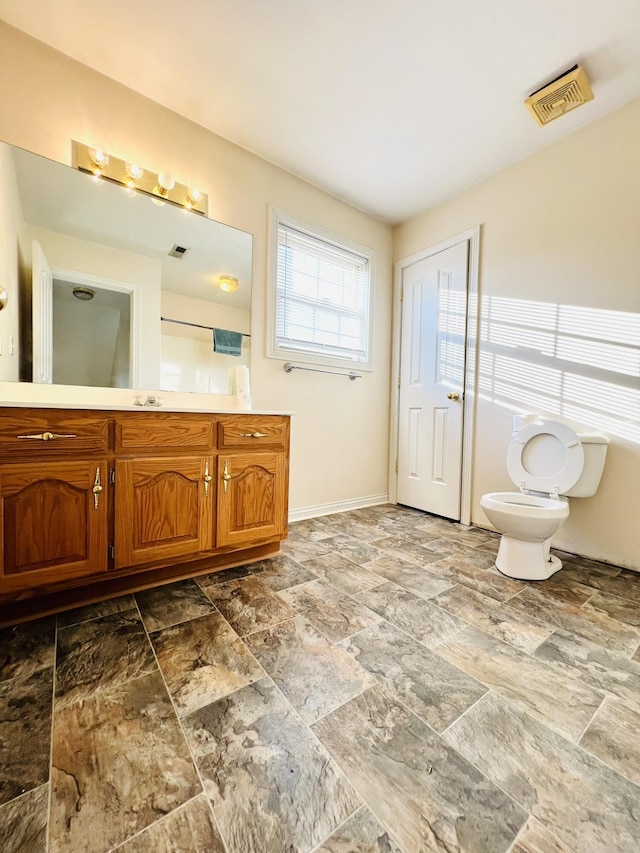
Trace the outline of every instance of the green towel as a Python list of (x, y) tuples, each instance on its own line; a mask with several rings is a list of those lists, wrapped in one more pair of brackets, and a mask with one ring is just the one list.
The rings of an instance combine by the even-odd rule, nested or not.
[(214, 352), (234, 356), (241, 356), (242, 333), (221, 329), (213, 328), (213, 346)]

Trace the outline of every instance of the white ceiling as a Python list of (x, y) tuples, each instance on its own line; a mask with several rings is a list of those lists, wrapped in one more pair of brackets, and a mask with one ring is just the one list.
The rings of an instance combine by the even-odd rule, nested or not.
[[(395, 223), (426, 209), (640, 95), (640, 0), (359, 0), (109, 0), (0, 0), (0, 18), (118, 81), (382, 219)], [(523, 104), (524, 97), (578, 61), (586, 67), (596, 99), (544, 128), (538, 128)]]

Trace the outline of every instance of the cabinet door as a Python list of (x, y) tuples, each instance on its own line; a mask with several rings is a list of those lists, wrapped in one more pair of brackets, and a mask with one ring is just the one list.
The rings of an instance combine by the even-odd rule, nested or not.
[(220, 454), (218, 461), (218, 546), (237, 545), (247, 545), (282, 535), (286, 529), (287, 485), (285, 456), (281, 453), (247, 453)]
[[(2, 554), (0, 587), (4, 592), (107, 571), (108, 556), (107, 484), (107, 467), (106, 458), (90, 462), (38, 462), (19, 464), (3, 464), (0, 468), (0, 486), (2, 542)], [(103, 490), (93, 491), (96, 485)]]
[(115, 537), (115, 568), (190, 556), (213, 547), (213, 509), (214, 494), (213, 459), (199, 457), (133, 459), (116, 462)]

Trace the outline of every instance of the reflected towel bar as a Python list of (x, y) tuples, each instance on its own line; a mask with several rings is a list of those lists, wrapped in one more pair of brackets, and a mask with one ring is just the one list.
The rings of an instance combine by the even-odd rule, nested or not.
[(300, 370), (312, 372), (316, 372), (335, 375), (346, 376), (352, 381), (363, 376), (352, 371), (346, 373), (335, 371), (305, 367), (295, 365), (289, 362), (286, 362), (283, 367), (284, 371), (288, 374), (294, 370)]
[[(161, 316), (161, 321), (171, 323), (194, 327), (207, 330), (213, 332), (214, 328), (209, 326), (199, 324), (190, 322), (167, 318)], [(241, 333), (243, 337), (251, 338), (251, 335), (247, 333)]]

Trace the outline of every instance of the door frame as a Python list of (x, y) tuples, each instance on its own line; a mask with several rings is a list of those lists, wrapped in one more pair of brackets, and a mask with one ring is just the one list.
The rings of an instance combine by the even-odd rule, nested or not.
[(140, 373), (141, 361), (140, 357), (141, 317), (141, 295), (139, 285), (76, 270), (70, 270), (65, 268), (52, 266), (53, 281), (62, 280), (67, 283), (128, 294), (130, 298), (130, 372), (131, 390), (140, 387)]
[(389, 502), (397, 503), (397, 467), (399, 436), (399, 394), (402, 315), (401, 291), (404, 270), (416, 263), (461, 243), (469, 242), (468, 263), (465, 357), (463, 400), (464, 405), (461, 480), (460, 522), (467, 525), (471, 523), (471, 498), (472, 458), (477, 390), (477, 361), (479, 321), (479, 267), (481, 226), (477, 225), (405, 258), (398, 260), (394, 265), (392, 345), (392, 370), (389, 472)]

